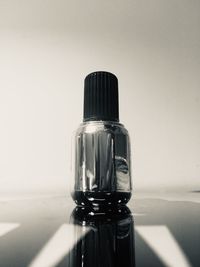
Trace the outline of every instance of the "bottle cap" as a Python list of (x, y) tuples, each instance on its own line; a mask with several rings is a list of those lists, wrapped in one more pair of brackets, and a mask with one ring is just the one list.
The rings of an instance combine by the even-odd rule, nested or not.
[(113, 74), (109, 72), (101, 71), (96, 71), (98, 72), (93, 72), (86, 76), (84, 83), (84, 121), (100, 120), (109, 121), (119, 121), (118, 87), (118, 81), (117, 77)]

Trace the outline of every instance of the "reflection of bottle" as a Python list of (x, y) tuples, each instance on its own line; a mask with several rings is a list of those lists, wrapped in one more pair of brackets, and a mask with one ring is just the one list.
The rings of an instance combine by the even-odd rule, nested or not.
[(68, 267), (135, 267), (134, 252), (134, 230), (133, 219), (128, 208), (124, 207), (115, 211), (109, 211), (103, 212), (100, 210), (97, 212), (84, 208), (78, 207), (74, 209), (71, 218), (72, 223), (80, 226), (74, 228), (78, 230), (74, 231), (74, 239), (78, 240), (79, 235), (82, 228), (82, 237), (73, 247), (68, 256)]
[(75, 146), (74, 169), (75, 181), (72, 193), (72, 197), (78, 205), (86, 206), (119, 205), (127, 203), (131, 196), (132, 185), (131, 184), (130, 142), (128, 133), (122, 124), (119, 123), (118, 100), (118, 82), (117, 78), (114, 74), (106, 72), (95, 72), (90, 74), (85, 78), (84, 97), (84, 118), (83, 122), (78, 129), (75, 136)]

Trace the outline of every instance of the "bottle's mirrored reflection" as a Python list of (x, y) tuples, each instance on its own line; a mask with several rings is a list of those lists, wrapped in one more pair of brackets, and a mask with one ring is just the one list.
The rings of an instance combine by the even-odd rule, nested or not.
[[(134, 239), (134, 227), (133, 218), (128, 207), (123, 207), (114, 211), (114, 210), (101, 211), (101, 210), (96, 211), (81, 207), (76, 207), (72, 213), (70, 222), (80, 227), (75, 227), (74, 238), (77, 241), (68, 256), (67, 263), (68, 261), (67, 267), (123, 267), (135, 267)], [(79, 240), (80, 235), (80, 231), (82, 231), (82, 238)]]

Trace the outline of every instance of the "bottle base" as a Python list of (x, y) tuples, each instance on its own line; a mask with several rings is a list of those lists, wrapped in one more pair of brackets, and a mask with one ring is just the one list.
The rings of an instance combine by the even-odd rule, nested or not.
[(86, 192), (80, 191), (75, 191), (72, 193), (72, 197), (77, 205), (80, 206), (91, 206), (95, 207), (104, 206), (108, 206), (125, 205), (130, 199), (132, 194), (130, 193), (132, 192), (98, 192), (84, 191)]

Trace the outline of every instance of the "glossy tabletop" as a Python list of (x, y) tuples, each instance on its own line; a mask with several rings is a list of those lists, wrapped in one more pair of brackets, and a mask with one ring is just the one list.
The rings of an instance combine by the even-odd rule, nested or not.
[(149, 266), (155, 267), (159, 266), (182, 267), (200, 266), (200, 192), (195, 192), (165, 193), (136, 193), (128, 204), (128, 208), (122, 208), (115, 210), (93, 212), (87, 209), (77, 208), (70, 198), (58, 195), (40, 196), (1, 197), (0, 202), (0, 267), (48, 267), (52, 266), (67, 267), (112, 267)]

